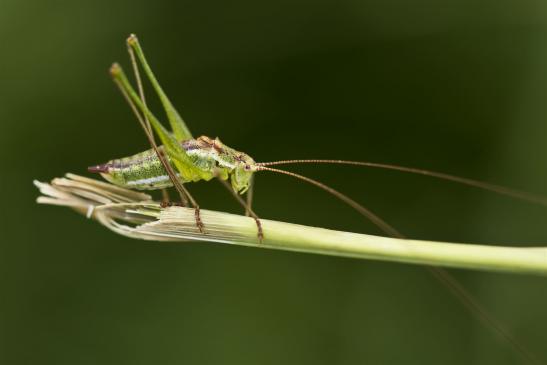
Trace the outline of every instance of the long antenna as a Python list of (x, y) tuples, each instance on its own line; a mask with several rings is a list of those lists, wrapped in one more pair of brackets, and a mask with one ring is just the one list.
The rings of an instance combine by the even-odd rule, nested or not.
[(416, 174), (423, 175), (454, 182), (482, 189), (529, 202), (547, 206), (547, 198), (540, 196), (512, 189), (502, 186), (476, 180), (470, 179), (433, 171), (396, 165), (370, 162), (324, 159), (299, 159), (295, 160), (287, 160), (270, 162), (256, 163), (257, 166), (268, 166), (292, 164), (335, 164), (360, 166), (387, 169)]
[(305, 181), (322, 189), (333, 195), (347, 204), (356, 210), (389, 235), (395, 237), (403, 238), (403, 235), (371, 211), (347, 196), (336, 190), (320, 182), (302, 175), (287, 171), (259, 165), (258, 170), (262, 170), (274, 172), (294, 177), (300, 180)]
[[(542, 363), (528, 349), (517, 340), (505, 326), (488, 312), (456, 279), (445, 270), (438, 267), (428, 266), (427, 269), (433, 276), (447, 287), (464, 306), (474, 315), (497, 333), (530, 363), (539, 365)], [(268, 167), (267, 166), (276, 165), (284, 163), (298, 163), (302, 161), (304, 163), (322, 161), (325, 163), (331, 163), (331, 161), (341, 161), (333, 163), (340, 163), (349, 162), (356, 165), (365, 164), (360, 162), (333, 160), (291, 160), (269, 163), (256, 163), (256, 171), (269, 171), (290, 176), (309, 183), (318, 187), (328, 192), (344, 202), (353, 208), (368, 219), (386, 233), (391, 236), (397, 238), (405, 239), (406, 237), (371, 211), (342, 193), (318, 181), (299, 174), (279, 169)]]

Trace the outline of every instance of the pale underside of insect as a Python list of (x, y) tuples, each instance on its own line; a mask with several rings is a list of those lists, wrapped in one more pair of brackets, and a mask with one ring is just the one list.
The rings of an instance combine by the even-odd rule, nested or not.
[[(111, 75), (129, 104), (144, 130), (152, 148), (128, 157), (114, 159), (106, 163), (88, 167), (89, 172), (99, 173), (108, 181), (116, 185), (137, 190), (150, 190), (163, 189), (174, 186), (178, 192), (183, 204), (190, 204), (195, 208), (196, 224), (202, 233), (206, 233), (200, 218), (198, 205), (186, 188), (185, 184), (202, 180), (207, 181), (216, 178), (229, 188), (240, 204), (245, 207), (246, 213), (256, 220), (259, 241), (264, 238), (260, 221), (251, 206), (252, 198), (253, 174), (259, 171), (269, 171), (291, 176), (312, 184), (334, 195), (369, 219), (381, 229), (391, 236), (403, 238), (401, 233), (366, 208), (347, 196), (330, 187), (310, 178), (291, 172), (269, 167), (275, 165), (302, 163), (322, 163), (351, 165), (382, 168), (430, 176), (472, 186), (547, 206), (546, 198), (483, 182), (432, 171), (379, 163), (337, 160), (293, 160), (259, 163), (246, 154), (227, 146), (218, 139), (205, 136), (194, 138), (185, 123), (162, 90), (147, 61), (136, 37), (132, 34), (127, 41), (129, 53), (131, 58), (139, 93), (135, 91), (119, 65), (115, 63), (111, 68)], [(486, 322), (531, 363), (540, 363), (501, 324), (488, 314), (482, 307), (455, 279), (442, 269), (431, 268), (432, 273), (452, 291), (471, 312)], [(140, 61), (142, 67), (161, 101), (172, 131), (167, 131), (146, 105), (136, 58)], [(159, 146), (155, 142), (153, 131), (158, 135), (163, 145)], [(247, 192), (247, 202), (239, 196)]]

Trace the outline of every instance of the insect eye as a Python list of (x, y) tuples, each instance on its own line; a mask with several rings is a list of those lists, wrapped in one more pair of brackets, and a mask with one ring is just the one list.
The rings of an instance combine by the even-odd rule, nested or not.
[(247, 171), (248, 171), (252, 168), (248, 165), (245, 165), (244, 169)]

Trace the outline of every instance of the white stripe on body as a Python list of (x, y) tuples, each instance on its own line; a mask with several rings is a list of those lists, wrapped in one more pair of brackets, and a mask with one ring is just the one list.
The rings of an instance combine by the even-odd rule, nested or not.
[[(156, 176), (148, 178), (136, 180), (134, 181), (129, 181), (125, 184), (130, 185), (150, 185), (156, 183), (163, 182), (168, 180), (171, 178), (167, 175), (159, 175), (161, 176)], [(178, 177), (180, 177), (180, 174), (177, 174)]]

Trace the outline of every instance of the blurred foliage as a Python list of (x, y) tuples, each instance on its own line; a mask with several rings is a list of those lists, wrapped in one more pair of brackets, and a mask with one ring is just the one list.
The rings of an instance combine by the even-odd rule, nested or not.
[[(308, 1), (129, 1), (3, 0), (0, 4), (0, 159), (3, 200), (1, 249), (0, 362), (4, 364), (209, 364), (360, 364), (364, 363), (445, 364), (510, 364), (519, 362), (518, 356), (471, 315), (421, 267), (205, 244), (156, 244), (124, 239), (65, 209), (36, 205), (32, 179), (47, 180), (67, 172), (84, 173), (86, 166), (147, 149), (144, 135), (106, 73), (111, 61), (129, 65), (123, 40), (131, 31), (138, 34), (160, 81), (196, 135), (214, 136), (262, 161), (290, 158), (340, 158), (394, 163), (437, 170), (489, 181), (547, 195), (547, 132), (547, 4), (543, 1), (380, 0)], [(519, 245), (546, 245), (545, 209), (460, 186), (392, 172), (328, 166), (303, 166), (297, 170), (326, 182), (357, 199), (412, 238)], [(545, 333), (547, 328), (547, 284), (544, 278), (455, 271), (455, 275), (533, 351), (546, 361)], [(257, 178), (256, 211), (264, 217), (352, 231), (380, 233), (341, 203), (317, 189), (284, 177), (265, 173)], [(203, 207), (238, 212), (238, 207), (216, 183), (190, 186)]]

